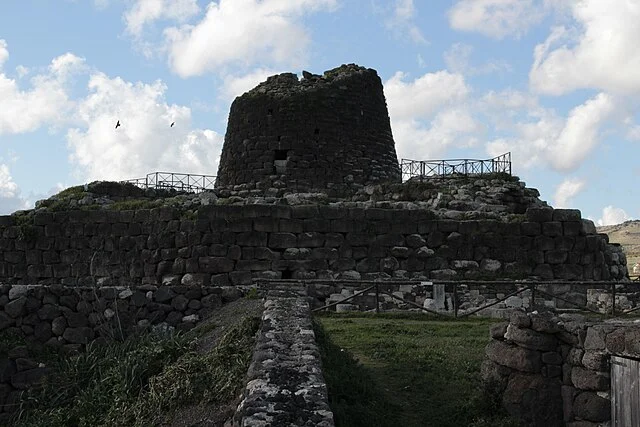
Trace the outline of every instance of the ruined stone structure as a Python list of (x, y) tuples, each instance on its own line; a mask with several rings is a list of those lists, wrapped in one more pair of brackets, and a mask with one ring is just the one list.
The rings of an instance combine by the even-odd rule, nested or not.
[(303, 192), (321, 188), (331, 194), (351, 193), (363, 185), (380, 182), (400, 182), (400, 173), (381, 81), (375, 70), (363, 68), (355, 65), (344, 65), (326, 72), (323, 76), (309, 75), (301, 80), (294, 74), (287, 73), (274, 76), (238, 98), (232, 103), (216, 184), (218, 188), (259, 190), (269, 195), (285, 189)]
[[(639, 339), (640, 329), (636, 323), (620, 321), (603, 323), (586, 321), (583, 315), (573, 315), (527, 314), (519, 312), (513, 314), (509, 322), (496, 325), (491, 331), (492, 340), (486, 348), (486, 359), (482, 367), (483, 379), (488, 391), (499, 395), (505, 408), (526, 426), (546, 426), (593, 427), (610, 424), (612, 401), (611, 356), (617, 356), (637, 360), (640, 355)], [(618, 413), (628, 412), (637, 402), (637, 390), (635, 397), (628, 395), (629, 401), (618, 402)]]
[[(240, 290), (264, 279), (322, 279), (328, 283), (316, 286), (310, 293), (320, 305), (344, 290), (334, 285), (339, 281), (406, 281), (400, 291), (426, 307), (428, 296), (423, 285), (417, 293), (413, 287), (423, 281), (509, 279), (590, 281), (628, 279), (625, 255), (576, 210), (551, 208), (538, 198), (538, 192), (511, 176), (458, 176), (402, 182), (380, 80), (375, 71), (349, 64), (327, 72), (322, 76), (306, 75), (300, 82), (294, 74), (277, 75), (235, 100), (231, 110), (215, 192), (149, 201), (160, 193), (118, 190), (118, 185), (91, 185), (39, 204), (36, 210), (0, 218), (0, 330), (23, 334), (27, 340), (73, 348), (105, 335), (103, 328), (116, 321), (126, 329), (170, 326), (185, 330), (222, 303), (239, 296)], [(19, 352), (4, 361), (4, 402), (41, 378), (46, 371), (16, 360), (25, 358)], [(310, 399), (303, 415), (319, 425), (331, 425), (318, 372), (313, 371), (299, 377)], [(266, 370), (255, 365), (251, 373), (255, 388), (248, 387), (239, 419), (251, 419), (262, 396)], [(304, 340), (291, 343), (291, 363), (301, 354), (316, 357), (305, 320), (295, 325), (305, 332)], [(462, 309), (470, 308), (475, 297), (494, 298), (503, 291), (474, 289), (460, 299)], [(559, 384), (557, 357), (545, 349), (539, 360), (554, 366), (545, 370)], [(260, 345), (282, 348), (281, 343), (270, 341), (266, 329)], [(570, 286), (561, 293), (567, 300), (577, 296)], [(130, 209), (133, 199), (145, 208)], [(530, 307), (522, 298), (517, 307)]]

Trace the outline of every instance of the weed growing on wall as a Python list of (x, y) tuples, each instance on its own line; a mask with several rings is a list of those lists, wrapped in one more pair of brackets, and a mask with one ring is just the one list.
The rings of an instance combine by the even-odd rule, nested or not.
[(171, 412), (181, 405), (202, 402), (218, 402), (235, 397), (244, 384), (243, 379), (252, 355), (254, 337), (259, 325), (259, 318), (247, 318), (227, 333), (212, 351), (205, 353), (196, 352), (197, 338), (207, 330), (201, 328), (197, 333), (160, 335), (149, 334), (131, 337), (123, 342), (114, 342), (104, 345), (89, 345), (86, 351), (76, 356), (63, 358), (50, 365), (52, 371), (40, 389), (27, 392), (22, 397), (22, 410), (18, 413), (15, 425), (24, 427), (91, 426), (132, 426), (157, 425), (166, 417), (171, 417)]

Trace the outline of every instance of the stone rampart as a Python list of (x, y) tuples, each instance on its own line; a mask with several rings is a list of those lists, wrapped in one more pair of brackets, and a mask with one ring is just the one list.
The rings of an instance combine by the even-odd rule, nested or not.
[(257, 279), (441, 279), (490, 279), (502, 277), (571, 280), (619, 280), (627, 277), (626, 260), (621, 248), (607, 243), (607, 236), (596, 234), (592, 221), (581, 219), (579, 211), (547, 208), (530, 208), (520, 221), (434, 219), (430, 210), (370, 209), (346, 208), (323, 205), (284, 206), (280, 205), (255, 205), (233, 206), (201, 206), (194, 214), (168, 207), (148, 210), (41, 212), (18, 224), (16, 217), (0, 217), (0, 281), (15, 284), (59, 284), (71, 286), (129, 286), (152, 285), (215, 286), (248, 285)]
[(488, 392), (500, 395), (504, 408), (528, 426), (557, 426), (594, 427), (607, 424), (611, 419), (611, 394), (610, 357), (614, 355), (636, 359), (640, 357), (638, 342), (640, 326), (632, 322), (615, 321), (601, 322), (589, 322), (579, 315), (524, 314), (520, 312), (512, 314), (510, 322), (497, 325), (491, 329), (492, 340), (486, 348), (486, 359), (482, 367), (483, 380)]

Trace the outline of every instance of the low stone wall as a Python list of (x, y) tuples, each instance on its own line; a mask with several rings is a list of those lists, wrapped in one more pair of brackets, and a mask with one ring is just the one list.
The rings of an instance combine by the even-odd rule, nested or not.
[(244, 427), (279, 426), (307, 426), (330, 427), (334, 426), (333, 415), (329, 407), (327, 389), (322, 374), (319, 351), (315, 342), (309, 306), (305, 297), (278, 296), (272, 292), (267, 298), (262, 318), (262, 322), (248, 374), (248, 380), (243, 399), (238, 407), (234, 425)]
[(640, 358), (640, 326), (632, 322), (623, 321), (599, 323), (585, 321), (583, 316), (577, 315), (526, 314), (519, 312), (512, 315), (509, 322), (496, 325), (491, 330), (492, 340), (486, 348), (486, 359), (482, 366), (483, 381), (488, 392), (501, 396), (503, 406), (527, 426), (555, 426), (594, 427), (605, 424), (611, 420), (611, 399), (610, 356), (615, 355), (636, 358)]
[[(63, 352), (79, 351), (89, 342), (123, 337), (136, 330), (150, 329), (161, 330), (190, 330), (201, 319), (224, 304), (241, 296), (239, 288), (170, 286), (160, 287), (146, 285), (137, 288), (115, 287), (104, 287), (100, 288), (51, 286), (1, 285), (0, 290), (0, 332), (21, 337), (28, 343), (43, 344)], [(21, 345), (8, 350), (8, 354), (0, 356), (0, 425), (4, 415), (13, 411), (19, 394), (40, 381), (49, 370), (29, 353), (27, 346)]]

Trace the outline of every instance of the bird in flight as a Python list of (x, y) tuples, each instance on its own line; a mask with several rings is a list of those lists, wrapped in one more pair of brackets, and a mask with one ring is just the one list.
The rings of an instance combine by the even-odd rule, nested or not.
[(115, 130), (116, 129), (121, 126), (120, 121), (118, 120), (115, 126)]
[(170, 125), (170, 127), (173, 127), (175, 124), (175, 122), (172, 122)]

